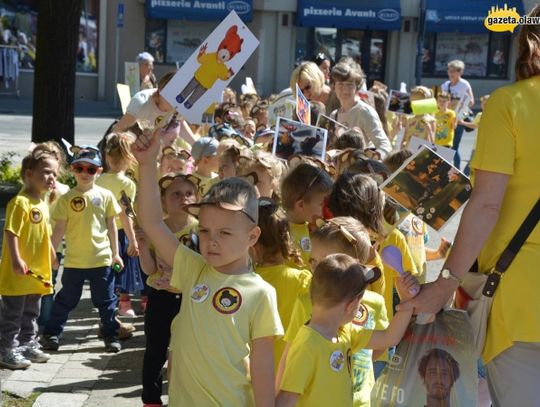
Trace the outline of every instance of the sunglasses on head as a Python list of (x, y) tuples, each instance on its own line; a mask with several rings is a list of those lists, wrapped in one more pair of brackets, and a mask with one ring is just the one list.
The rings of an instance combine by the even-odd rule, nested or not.
[(263, 209), (273, 213), (279, 208), (279, 205), (273, 200), (269, 198), (264, 197), (260, 197), (258, 201), (259, 210)]
[(73, 165), (72, 168), (75, 172), (80, 174), (81, 173), (85, 172), (90, 175), (94, 175), (97, 173), (98, 169), (98, 167), (93, 166)]

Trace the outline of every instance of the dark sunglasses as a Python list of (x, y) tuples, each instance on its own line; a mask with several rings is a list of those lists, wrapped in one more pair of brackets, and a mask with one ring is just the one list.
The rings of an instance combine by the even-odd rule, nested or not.
[(75, 172), (80, 174), (81, 173), (85, 172), (90, 175), (94, 175), (97, 173), (98, 169), (98, 168), (94, 166), (89, 166), (76, 165), (72, 166), (72, 168)]

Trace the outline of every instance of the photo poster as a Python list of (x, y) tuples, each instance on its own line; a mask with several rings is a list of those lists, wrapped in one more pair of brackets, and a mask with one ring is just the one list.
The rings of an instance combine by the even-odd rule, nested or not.
[(315, 157), (325, 162), (325, 156), (328, 133), (325, 129), (284, 118), (278, 116), (274, 136), (272, 153), (277, 157), (286, 160), (293, 154)]
[(428, 147), (424, 145), (380, 186), (383, 191), (438, 232), (446, 223), (470, 197), (472, 187), (469, 179), (450, 163)]
[(297, 83), (296, 85), (296, 114), (299, 120), (304, 124), (311, 125), (311, 115), (310, 104), (306, 97), (303, 94)]
[(342, 133), (348, 130), (346, 126), (340, 123), (329, 116), (319, 113), (316, 124), (316, 127), (322, 128), (327, 130), (328, 134), (328, 142), (331, 146), (335, 140), (340, 137)]
[(125, 84), (129, 86), (130, 92), (130, 96), (133, 97), (140, 89), (140, 83), (139, 62), (125, 62)]
[(395, 90), (391, 90), (388, 99), (387, 110), (393, 112), (397, 114), (405, 114), (409, 115), (413, 114), (412, 109), (410, 97), (410, 93), (402, 92)]
[(293, 99), (292, 93), (290, 89), (282, 92), (270, 105), (268, 109), (269, 121), (269, 126), (271, 127), (275, 126), (278, 118), (279, 117), (290, 119), (292, 119), (295, 112), (296, 107), (296, 103)]
[(189, 123), (202, 124), (208, 106), (221, 100), (222, 92), (244, 65), (259, 44), (258, 40), (233, 10), (207, 38), (204, 42), (188, 59), (163, 90), (161, 94)]
[(359, 90), (356, 95), (364, 102), (368, 104), (375, 109), (374, 93), (370, 91)]
[(462, 406), (476, 406), (478, 386), (477, 358), (474, 345), (472, 329), (469, 319), (464, 311), (450, 309), (437, 314), (434, 321), (426, 324), (414, 323), (410, 324), (408, 329), (382, 373), (378, 378), (371, 393), (371, 407), (429, 406), (428, 400), (437, 400), (437, 405)]
[(453, 162), (455, 151), (453, 149), (435, 144), (423, 139), (413, 136), (409, 142), (408, 149), (413, 152), (413, 153), (421, 148), (425, 145), (438, 154), (448, 162)]

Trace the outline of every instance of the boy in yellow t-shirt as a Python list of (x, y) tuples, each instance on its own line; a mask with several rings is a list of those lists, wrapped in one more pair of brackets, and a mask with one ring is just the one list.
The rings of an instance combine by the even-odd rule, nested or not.
[(51, 240), (55, 248), (65, 235), (66, 250), (62, 280), (62, 288), (56, 295), (50, 317), (45, 327), (42, 342), (44, 349), (57, 350), (59, 346), (59, 340), (70, 312), (76, 307), (80, 299), (85, 280), (89, 280), (93, 303), (98, 309), (103, 329), (102, 329), (105, 347), (108, 352), (117, 352), (122, 349), (118, 339), (119, 323), (114, 319), (117, 298), (114, 292), (114, 272), (110, 266), (117, 263), (121, 269), (124, 264), (118, 252), (118, 241), (115, 217), (122, 211), (112, 192), (106, 189), (96, 186), (95, 182), (102, 170), (101, 157), (98, 149), (93, 147), (84, 147), (75, 155), (71, 165), (71, 170), (77, 182), (76, 186), (60, 198), (52, 216), (56, 223)]
[[(368, 330), (351, 323), (359, 313), (362, 299), (367, 283), (366, 277), (368, 271), (350, 256), (343, 254), (334, 254), (325, 258), (314, 270), (310, 290), (313, 307), (311, 321), (306, 325), (301, 327), (291, 345), (276, 402), (276, 407), (293, 406), (353, 406), (352, 354), (363, 348), (374, 349), (383, 349), (398, 344), (406, 330), (413, 311), (398, 312), (386, 330)], [(410, 274), (400, 280), (400, 292), (404, 293), (417, 282)]]
[(184, 294), (181, 310), (172, 322), (169, 361), (169, 405), (174, 406), (201, 406), (210, 405), (245, 406), (272, 404), (274, 400), (273, 348), (274, 340), (284, 334), (277, 308), (275, 290), (252, 270), (248, 249), (257, 243), (260, 232), (257, 222), (258, 214), (258, 203), (254, 187), (240, 178), (226, 179), (213, 186), (200, 203), (188, 206), (187, 210), (199, 217), (199, 254), (182, 245), (163, 221), (161, 210), (154, 203), (160, 199), (156, 182), (156, 159), (159, 149), (159, 135), (156, 131), (152, 136), (143, 135), (136, 141), (133, 152), (140, 165), (139, 197), (139, 220), (141, 226), (165, 263), (174, 265), (170, 285)]
[(309, 267), (311, 248), (311, 242), (309, 232), (309, 223), (313, 222), (317, 219), (322, 217), (322, 213), (324, 201), (327, 195), (331, 192), (333, 183), (329, 174), (322, 169), (307, 163), (301, 163), (287, 174), (281, 185), (282, 205), (286, 211), (290, 229), (291, 237), (296, 248), (301, 254), (305, 267)]
[(437, 97), (438, 111), (435, 115), (436, 122), (435, 143), (444, 147), (451, 148), (453, 144), (454, 132), (457, 122), (456, 115), (454, 111), (448, 108), (451, 96), (446, 92), (440, 92)]

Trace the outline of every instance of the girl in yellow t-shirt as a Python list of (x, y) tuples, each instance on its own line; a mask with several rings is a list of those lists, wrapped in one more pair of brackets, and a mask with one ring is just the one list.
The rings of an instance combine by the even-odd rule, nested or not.
[[(143, 381), (142, 400), (145, 405), (161, 405), (162, 383), (162, 369), (167, 357), (167, 349), (169, 345), (172, 319), (179, 313), (182, 295), (169, 284), (172, 274), (172, 267), (164, 261), (150, 244), (142, 230), (138, 229), (137, 232), (142, 270), (148, 276), (147, 283), (148, 301), (145, 316), (145, 325), (146, 345), (143, 362)], [(191, 242), (191, 234), (197, 227), (198, 222), (183, 209), (185, 205), (197, 202), (197, 187), (190, 176), (170, 173), (163, 176), (159, 181), (162, 207), (166, 215), (165, 223), (181, 242)]]
[[(258, 224), (261, 230), (261, 234), (255, 246), (251, 250), (251, 256), (255, 263), (255, 272), (261, 276), (264, 280), (274, 287), (276, 291), (279, 315), (285, 331), (288, 326), (295, 300), (300, 294), (306, 292), (311, 276), (310, 272), (300, 267), (303, 263), (299, 253), (295, 248), (290, 234), (288, 221), (284, 212), (274, 201), (262, 197), (259, 201), (259, 217)], [(286, 343), (281, 338), (274, 341), (274, 350), (275, 366), (277, 367)]]
[(0, 267), (0, 294), (2, 298), (0, 305), (0, 366), (12, 369), (24, 369), (30, 366), (31, 362), (40, 363), (46, 362), (51, 356), (41, 351), (36, 339), (36, 332), (34, 328), (40, 309), (41, 296), (52, 293), (51, 268), (55, 253), (50, 241), (49, 213), (47, 204), (42, 197), (48, 190), (54, 190), (57, 176), (60, 169), (59, 158), (55, 150), (44, 144), (38, 146), (23, 159), (21, 173), (24, 184), (22, 191), (8, 203), (4, 231), (4, 237)]

